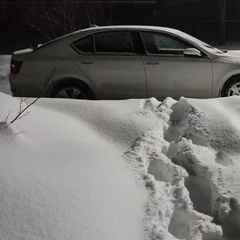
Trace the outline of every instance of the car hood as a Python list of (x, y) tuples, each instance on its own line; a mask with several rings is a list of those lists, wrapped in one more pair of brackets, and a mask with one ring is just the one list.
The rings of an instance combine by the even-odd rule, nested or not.
[(239, 56), (240, 58), (240, 50), (228, 50), (227, 53), (228, 55), (233, 56)]
[(227, 63), (231, 64), (240, 65), (240, 50), (229, 50), (222, 54), (215, 55), (216, 57), (217, 58), (213, 59), (213, 62), (218, 62)]

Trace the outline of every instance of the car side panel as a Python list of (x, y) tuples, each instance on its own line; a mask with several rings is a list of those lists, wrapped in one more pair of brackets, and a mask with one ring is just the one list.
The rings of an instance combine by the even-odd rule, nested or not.
[(232, 77), (238, 75), (240, 75), (240, 65), (235, 64), (227, 62), (213, 61), (213, 84), (213, 92), (212, 97), (219, 97), (224, 84), (228, 80)]
[(74, 80), (83, 82), (88, 85), (88, 86), (95, 97), (97, 99), (103, 99), (104, 97), (102, 94), (92, 82), (91, 83), (82, 71), (81, 71), (73, 61), (69, 61), (63, 66), (56, 66), (48, 86), (47, 89), (46, 96), (50, 96), (51, 94), (51, 92), (54, 87), (55, 86), (62, 81), (69, 80)]
[(211, 61), (207, 58), (190, 58), (183, 56), (168, 56), (148, 57), (144, 57), (144, 62), (146, 71), (148, 88), (148, 97), (154, 96), (160, 99), (170, 96), (176, 98), (178, 98), (182, 96), (187, 97), (191, 97), (202, 98), (211, 97), (212, 93), (212, 66)]
[(98, 55), (82, 55), (72, 51), (72, 56), (73, 60), (79, 68), (85, 75), (92, 84), (103, 94), (105, 99), (114, 99), (137, 98), (144, 98), (147, 96), (146, 89), (146, 79), (142, 59), (139, 55), (126, 56)]

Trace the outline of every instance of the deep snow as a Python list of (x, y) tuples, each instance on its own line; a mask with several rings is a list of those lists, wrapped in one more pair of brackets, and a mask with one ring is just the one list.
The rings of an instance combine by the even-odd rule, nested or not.
[(9, 56), (1, 56), (0, 79), (0, 123), (0, 239), (65, 239), (77, 240), (114, 239), (132, 240), (137, 239), (166, 240), (183, 239), (200, 240), (240, 239), (240, 211), (239, 207), (240, 193), (240, 179), (239, 175), (240, 165), (239, 148), (240, 136), (240, 97), (203, 100), (181, 98), (179, 102), (167, 97), (162, 103), (153, 98), (147, 99), (116, 101), (85, 101), (54, 99), (41, 99), (34, 104), (27, 115), (11, 124), (9, 123), (19, 111), (20, 105), (24, 106), (33, 99), (22, 101), (11, 96), (8, 80), (9, 67)]

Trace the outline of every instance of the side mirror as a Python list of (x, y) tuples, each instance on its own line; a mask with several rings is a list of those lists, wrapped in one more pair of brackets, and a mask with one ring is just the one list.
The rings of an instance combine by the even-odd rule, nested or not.
[(184, 50), (183, 53), (185, 56), (189, 56), (192, 57), (190, 56), (201, 57), (202, 55), (202, 54), (198, 49), (194, 48), (188, 48)]

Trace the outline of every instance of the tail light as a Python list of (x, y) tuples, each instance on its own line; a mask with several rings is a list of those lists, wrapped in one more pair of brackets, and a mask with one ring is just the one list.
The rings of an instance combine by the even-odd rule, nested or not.
[(11, 61), (11, 68), (10, 66), (11, 73), (16, 74), (18, 74), (20, 70), (23, 63), (22, 61), (18, 61), (13, 59)]

